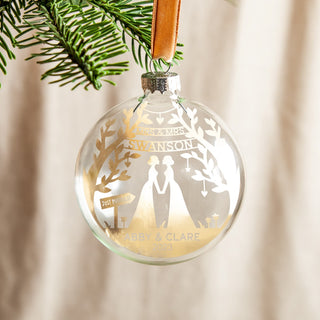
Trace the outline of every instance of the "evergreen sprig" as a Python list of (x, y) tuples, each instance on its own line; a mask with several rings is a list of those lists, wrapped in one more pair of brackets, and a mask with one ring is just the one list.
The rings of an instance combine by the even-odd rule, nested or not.
[[(50, 83), (58, 83), (62, 86), (72, 83), (73, 89), (81, 85), (86, 89), (91, 85), (98, 90), (104, 81), (114, 84), (108, 77), (112, 75), (118, 75), (128, 70), (128, 62), (120, 58), (130, 49), (136, 62), (147, 70), (151, 59), (151, 33), (153, 2), (152, 0), (141, 1), (137, 0), (0, 0), (0, 70), (6, 74), (6, 64), (5, 55), (10, 59), (14, 59), (14, 55), (6, 41), (8, 40), (12, 47), (26, 48), (35, 46), (36, 51), (28, 59), (36, 58), (40, 64), (48, 64), (51, 68), (42, 75), (42, 79), (49, 77), (55, 77)], [(167, 63), (163, 61), (152, 61), (155, 69), (162, 69)], [(182, 51), (177, 51), (173, 60), (176, 64), (182, 58)], [(11, 30), (18, 36), (13, 37)]]
[[(7, 67), (6, 57), (11, 60), (16, 58), (12, 51), (12, 47), (15, 47), (16, 43), (14, 35), (12, 34), (12, 30), (18, 33), (21, 32), (17, 26), (17, 22), (21, 22), (22, 11), (26, 4), (26, 0), (0, 0), (0, 72), (6, 75), (6, 65)], [(0, 87), (1, 89), (1, 82)]]
[(114, 83), (106, 78), (107, 76), (120, 74), (128, 69), (128, 61), (109, 63), (111, 58), (122, 54), (127, 51), (125, 46), (122, 42), (115, 25), (111, 20), (106, 20), (103, 12), (96, 7), (86, 3), (74, 5), (61, 0), (52, 2), (48, 5), (40, 5), (35, 10), (33, 4), (26, 12), (24, 16), (25, 24), (22, 28), (27, 28), (20, 35), (29, 34), (32, 30), (36, 31), (29, 37), (18, 42), (18, 47), (23, 48), (41, 44), (40, 52), (31, 55), (29, 59), (36, 58), (43, 59), (38, 62), (42, 64), (49, 63), (53, 63), (56, 65), (47, 71), (42, 76), (42, 80), (50, 76), (59, 78), (50, 83), (55, 83), (59, 82), (61, 86), (71, 83), (74, 84), (73, 88), (83, 84), (87, 89), (90, 84), (97, 89), (101, 89), (101, 80)]

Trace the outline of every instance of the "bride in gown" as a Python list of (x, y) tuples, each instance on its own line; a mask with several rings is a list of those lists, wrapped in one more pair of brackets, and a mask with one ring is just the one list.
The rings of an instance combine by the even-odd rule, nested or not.
[(166, 155), (163, 159), (162, 163), (167, 166), (167, 167), (164, 173), (165, 177), (165, 182), (161, 193), (164, 193), (169, 185), (170, 191), (170, 197), (169, 214), (168, 221), (164, 222), (163, 227), (171, 228), (172, 227), (176, 228), (180, 225), (182, 229), (187, 230), (191, 230), (195, 228), (195, 225), (190, 215), (184, 199), (183, 194), (179, 185), (174, 179), (174, 171), (172, 167), (174, 161), (171, 156)]
[(150, 168), (148, 172), (148, 179), (142, 188), (140, 196), (137, 207), (132, 220), (130, 224), (129, 228), (137, 229), (148, 228), (157, 228), (156, 222), (154, 206), (153, 197), (153, 185), (159, 194), (161, 193), (157, 178), (158, 172), (155, 167), (155, 166), (159, 164), (159, 157), (152, 155), (148, 161), (148, 165), (150, 165)]

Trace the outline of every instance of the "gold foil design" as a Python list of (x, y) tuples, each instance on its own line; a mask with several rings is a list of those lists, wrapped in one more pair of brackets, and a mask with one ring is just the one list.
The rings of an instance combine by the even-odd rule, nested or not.
[[(186, 217), (182, 218), (177, 225), (165, 227), (146, 227), (145, 223), (141, 220), (141, 224), (130, 225), (127, 229), (121, 229), (120, 232), (114, 233), (110, 229), (106, 231), (113, 241), (122, 246), (132, 251), (145, 256), (160, 258), (172, 258), (188, 254), (200, 249), (206, 245), (219, 235), (226, 227), (232, 215), (229, 215), (222, 225), (218, 227), (217, 224), (212, 228), (196, 228), (194, 225), (190, 224), (190, 220)], [(149, 213), (149, 217), (152, 217), (153, 211)], [(148, 215), (146, 211), (144, 215)]]
[[(117, 229), (119, 228), (118, 223), (119, 219), (118, 214), (118, 208), (119, 206), (131, 203), (135, 198), (134, 194), (129, 193), (125, 193), (127, 194), (123, 194), (100, 199), (101, 209), (114, 208), (114, 223), (113, 228)], [(125, 224), (126, 221), (122, 219), (122, 225), (126, 225)], [(126, 218), (124, 217), (123, 217), (121, 218)]]
[[(123, 181), (130, 179), (130, 177), (127, 173), (127, 170), (119, 171), (118, 167), (122, 161), (128, 168), (131, 163), (130, 160), (139, 158), (141, 156), (136, 153), (127, 152), (122, 156), (120, 155), (124, 149), (124, 145), (123, 143), (125, 139), (133, 139), (137, 134), (136, 129), (141, 123), (150, 124), (153, 122), (148, 118), (148, 114), (142, 114), (147, 103), (142, 103), (140, 107), (136, 112), (137, 118), (135, 122), (131, 125), (131, 120), (133, 116), (133, 108), (124, 111), (124, 116), (123, 120), (124, 128), (121, 126), (117, 132), (111, 128), (115, 123), (115, 119), (111, 119), (106, 122), (105, 127), (100, 129), (100, 139), (97, 139), (96, 144), (98, 155), (94, 154), (93, 158), (94, 162), (88, 171), (84, 171), (83, 174), (85, 193), (89, 208), (96, 222), (103, 228), (98, 219), (94, 210), (93, 200), (95, 191), (106, 193), (110, 192), (111, 190), (108, 186), (109, 184), (118, 180)], [(104, 175), (101, 180), (101, 184), (96, 184), (97, 179), (102, 167), (107, 159), (109, 159), (109, 172), (108, 176)], [(112, 143), (107, 143), (108, 138), (113, 138), (115, 139)], [(110, 158), (114, 154), (114, 160)]]
[[(97, 154), (93, 154), (93, 163), (89, 170), (83, 172), (86, 199), (95, 221), (115, 243), (135, 253), (154, 258), (170, 258), (189, 254), (205, 246), (227, 228), (238, 198), (237, 188), (240, 181), (239, 168), (232, 162), (234, 158), (221, 135), (220, 127), (211, 119), (205, 119), (209, 129), (202, 129), (198, 124), (197, 110), (187, 109), (190, 124), (184, 119), (183, 109), (179, 107), (171, 109), (171, 118), (161, 116), (167, 112), (155, 113), (155, 119), (158, 124), (167, 124), (167, 127), (153, 127), (148, 113), (145, 109), (147, 103), (143, 102), (134, 114), (132, 109), (124, 110), (122, 123), (117, 130), (113, 129), (117, 122), (113, 119), (107, 121), (100, 131), (100, 137), (96, 142)], [(196, 220), (190, 213), (181, 188), (175, 176), (176, 165), (171, 153), (186, 163), (186, 174), (190, 176), (190, 181), (196, 184), (201, 183), (201, 194), (204, 202), (210, 193), (220, 193), (227, 191), (230, 195), (230, 204), (229, 211), (223, 217), (215, 213), (201, 221)], [(131, 178), (130, 168), (131, 162), (136, 159), (141, 162), (145, 160), (144, 167), (148, 168), (148, 175), (140, 190), (119, 194), (111, 193), (118, 190), (112, 190), (114, 183), (127, 183)], [(159, 224), (158, 216), (155, 209), (154, 198), (164, 194), (168, 197), (162, 205), (168, 209), (168, 216)], [(95, 210), (99, 210), (103, 213), (108, 210), (108, 219), (103, 226), (98, 218)], [(120, 210), (126, 210), (126, 206), (134, 205), (134, 214), (130, 217), (118, 214)], [(94, 195), (97, 191), (99, 195), (99, 208), (94, 207)], [(216, 138), (213, 146), (206, 139), (205, 135)], [(190, 165), (191, 161), (199, 164), (196, 170)], [(159, 183), (159, 175), (161, 175), (163, 183)], [(227, 156), (221, 159), (221, 153)], [(146, 152), (151, 155), (146, 159)], [(148, 137), (148, 141), (141, 138)], [(101, 197), (100, 192), (106, 195)]]
[(155, 152), (157, 153), (162, 152), (166, 153), (171, 152), (178, 152), (195, 149), (199, 147), (195, 144), (196, 141), (192, 139), (188, 139), (169, 141), (159, 141), (151, 140), (153, 141), (145, 140), (139, 140), (129, 139), (126, 148), (127, 149), (146, 152)]
[[(211, 218), (207, 218), (207, 226), (196, 227), (190, 215), (180, 187), (175, 180), (173, 167), (174, 161), (170, 155), (165, 155), (161, 163), (156, 155), (152, 155), (148, 161), (149, 168), (148, 179), (143, 186), (140, 195), (139, 201), (132, 220), (128, 228), (120, 230), (109, 229), (107, 232), (112, 239), (117, 243), (137, 253), (151, 257), (156, 257), (160, 258), (169, 257), (175, 257), (187, 254), (199, 249), (216, 237), (224, 227), (229, 218), (225, 222), (219, 229), (218, 225), (218, 221), (219, 216), (215, 214)], [(164, 194), (167, 188), (170, 188), (169, 205), (169, 211), (168, 220), (163, 222), (158, 228), (156, 221), (156, 214), (154, 206), (154, 189), (157, 194)], [(164, 171), (165, 181), (162, 189), (159, 185), (157, 177), (158, 173), (156, 166), (165, 165), (167, 169)], [(213, 225), (212, 221), (216, 222)]]
[[(180, 108), (177, 113), (172, 113), (171, 118), (168, 123), (175, 124), (177, 123), (183, 126), (187, 132), (186, 137), (197, 140), (199, 153), (193, 151), (190, 153), (185, 153), (180, 156), (188, 160), (186, 170), (189, 171), (189, 162), (192, 158), (199, 161), (203, 166), (202, 170), (195, 170), (195, 173), (192, 177), (193, 180), (202, 182), (203, 186), (201, 193), (203, 197), (207, 197), (206, 182), (214, 185), (210, 191), (217, 193), (228, 192), (230, 200), (229, 214), (232, 214), (237, 204), (240, 186), (240, 171), (237, 165), (231, 148), (221, 136), (221, 129), (213, 119), (204, 118), (204, 119), (209, 128), (210, 129), (205, 130), (197, 124), (199, 119), (197, 115), (197, 109), (193, 109), (187, 108), (187, 113), (191, 124), (187, 124), (183, 117), (183, 110)], [(214, 144), (209, 143), (205, 138), (205, 134), (216, 139), (215, 140)]]

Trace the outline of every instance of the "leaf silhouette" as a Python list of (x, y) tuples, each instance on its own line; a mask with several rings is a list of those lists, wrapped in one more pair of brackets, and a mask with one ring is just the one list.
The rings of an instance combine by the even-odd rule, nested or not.
[(109, 130), (105, 132), (103, 136), (105, 137), (109, 137), (114, 135), (115, 133), (115, 131), (111, 130), (109, 132)]
[(188, 153), (185, 153), (181, 154), (181, 157), (185, 159), (189, 159), (193, 156), (192, 155)]
[(214, 128), (216, 124), (216, 122), (212, 119), (205, 118), (205, 122), (209, 125), (214, 129)]
[(204, 168), (203, 170), (202, 168), (203, 173), (209, 176), (210, 175), (210, 171)]
[(103, 189), (102, 189), (104, 193), (107, 193), (111, 191), (111, 189), (107, 187), (103, 187)]
[(96, 146), (99, 151), (103, 149), (103, 143), (98, 139), (97, 138), (96, 145)]
[(105, 175), (104, 175), (101, 180), (102, 183), (105, 184), (106, 184), (107, 180)]
[(212, 136), (216, 136), (217, 134), (217, 132), (212, 130), (207, 130), (205, 131), (207, 135)]
[(110, 119), (112, 120), (108, 120), (105, 124), (106, 127), (108, 128), (114, 124), (116, 120), (117, 119)]
[(202, 139), (204, 135), (204, 132), (202, 128), (200, 126), (198, 129), (198, 134)]
[(212, 187), (212, 191), (217, 193), (221, 193), (227, 190), (227, 186), (224, 184), (217, 186), (213, 188)]
[(124, 172), (123, 170), (118, 178), (120, 181), (125, 181), (127, 180), (131, 178), (129, 177), (131, 176), (127, 175), (127, 170), (124, 170)]
[(145, 124), (152, 124), (153, 123), (151, 119), (148, 118), (148, 116), (150, 115), (146, 114), (141, 118), (141, 122)]
[(118, 155), (122, 152), (124, 148), (124, 144), (122, 144), (118, 146), (115, 151), (116, 155)]
[(198, 144), (197, 146), (199, 151), (203, 154), (205, 154), (207, 150), (206, 149), (204, 146), (199, 143)]
[(192, 178), (193, 179), (197, 181), (201, 181), (204, 180), (204, 176), (202, 174), (199, 170), (195, 170), (196, 175), (193, 175)]
[(178, 115), (172, 114), (172, 118), (168, 121), (168, 124), (175, 124), (179, 122), (179, 120), (177, 116)]
[(125, 164), (126, 167), (128, 167), (132, 164), (131, 163), (130, 161), (126, 161)]
[(130, 158), (136, 159), (140, 157), (142, 155), (135, 153), (134, 153), (130, 155)]
[(192, 151), (191, 150), (192, 157), (197, 158), (198, 158), (198, 156), (196, 152)]
[(191, 131), (189, 132), (188, 132), (184, 135), (188, 138), (194, 138), (195, 137), (195, 133)]

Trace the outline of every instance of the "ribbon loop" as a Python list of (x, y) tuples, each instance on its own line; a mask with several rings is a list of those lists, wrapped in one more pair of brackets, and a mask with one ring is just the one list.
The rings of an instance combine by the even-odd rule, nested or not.
[(163, 58), (167, 62), (171, 62), (175, 53), (177, 40), (179, 21), (180, 6), (181, 0), (154, 0), (152, 26), (151, 49), (152, 57), (154, 60)]

